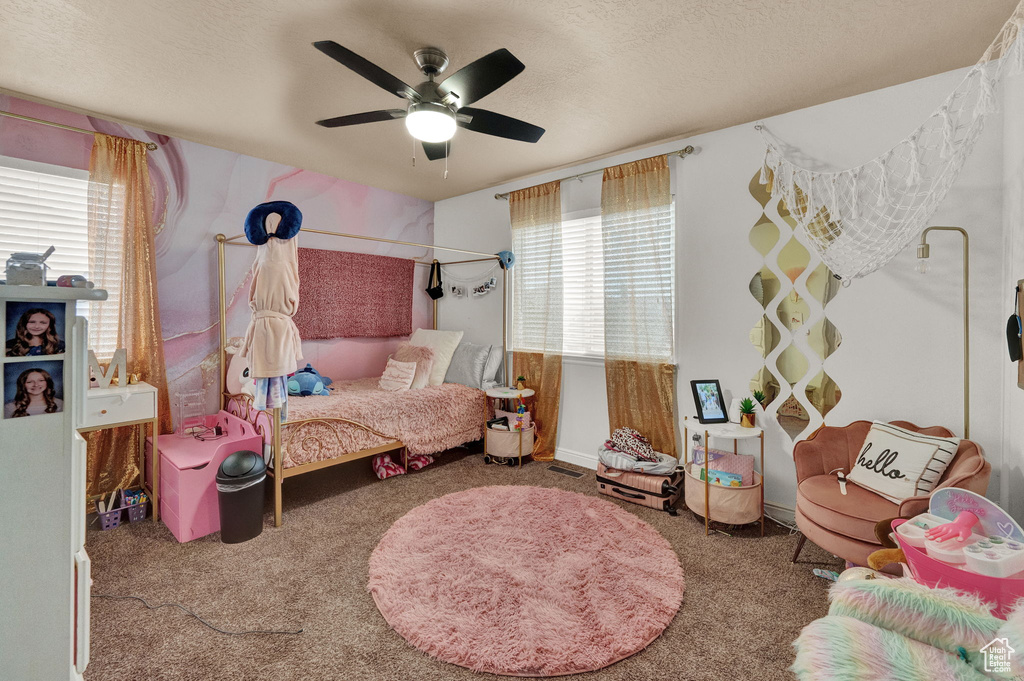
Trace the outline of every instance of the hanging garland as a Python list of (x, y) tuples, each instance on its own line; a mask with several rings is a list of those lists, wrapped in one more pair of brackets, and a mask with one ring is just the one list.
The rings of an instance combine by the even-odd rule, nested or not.
[(994, 89), (1006, 76), (1024, 72), (1024, 40), (1017, 39), (1024, 24), (1024, 0), (1021, 1), (981, 58), (949, 96), (914, 132), (878, 157), (852, 169), (829, 172), (804, 168), (786, 156), (788, 145), (772, 135), (762, 123), (757, 125), (767, 146), (760, 182), (769, 186), (773, 198), (784, 200), (798, 226), (805, 230), (811, 244), (835, 276), (847, 284), (882, 267), (913, 241), (927, 224), (957, 178), (984, 127), (985, 116), (998, 110)]
[(449, 285), (449, 291), (453, 297), (463, 297), (468, 289), (473, 296), (481, 296), (486, 294), (497, 287), (497, 278), (493, 275), (500, 266), (500, 262), (495, 262), (486, 270), (470, 277), (459, 277), (451, 274), (451, 270), (446, 266), (441, 266)]

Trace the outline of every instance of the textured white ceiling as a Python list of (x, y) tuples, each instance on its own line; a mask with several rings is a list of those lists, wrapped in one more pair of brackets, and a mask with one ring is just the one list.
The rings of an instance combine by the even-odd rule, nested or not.
[[(1014, 0), (405, 0), (5, 0), (0, 5), (0, 90), (137, 125), (150, 130), (432, 200), (437, 200), (637, 147), (733, 125), (969, 65), (976, 60), (1016, 4)], [(410, 54), (423, 45), (442, 47), (452, 58), (448, 73), (497, 48), (506, 47), (526, 65), (526, 71), (477, 105), (548, 129), (538, 144), (521, 143), (459, 130), (453, 141), (448, 180), (443, 179), (444, 161), (428, 162), (419, 149), (415, 168), (411, 164), (412, 141), (399, 120), (331, 130), (314, 125), (317, 119), (384, 108), (402, 108), (403, 103), (312, 48), (312, 41), (333, 39), (413, 85), (421, 79)]]

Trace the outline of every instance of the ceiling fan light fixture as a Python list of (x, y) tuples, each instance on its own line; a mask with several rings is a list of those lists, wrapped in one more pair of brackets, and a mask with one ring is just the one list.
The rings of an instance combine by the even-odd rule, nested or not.
[(456, 128), (456, 121), (454, 115), (448, 108), (441, 104), (433, 102), (422, 102), (410, 105), (405, 120), (406, 127), (410, 134), (416, 139), (424, 142), (433, 143), (443, 142), (451, 139), (454, 135)]

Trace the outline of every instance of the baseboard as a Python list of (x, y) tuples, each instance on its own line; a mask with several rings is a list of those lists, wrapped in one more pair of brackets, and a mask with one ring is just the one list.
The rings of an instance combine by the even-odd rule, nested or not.
[(556, 448), (555, 455), (556, 460), (572, 464), (593, 470), (597, 470), (598, 458), (596, 454), (588, 454), (562, 448)]
[(765, 501), (765, 510), (766, 514), (791, 526), (795, 525), (795, 509)]

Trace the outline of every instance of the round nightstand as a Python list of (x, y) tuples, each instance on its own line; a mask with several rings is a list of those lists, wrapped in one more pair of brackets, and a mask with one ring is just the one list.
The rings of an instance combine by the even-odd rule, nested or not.
[(497, 387), (486, 390), (486, 397), (502, 399), (521, 399), (533, 396), (535, 395), (535, 391), (529, 388), (519, 389), (512, 387)]
[[(741, 501), (738, 497), (743, 496), (752, 504), (756, 503), (760, 513), (761, 535), (764, 536), (764, 430), (758, 427), (748, 428), (732, 423), (701, 424), (695, 419), (683, 418), (684, 442), (687, 483), (686, 491), (703, 489), (703, 499), (696, 499), (690, 494), (685, 495), (687, 506), (696, 513), (703, 515), (705, 522), (705, 535), (709, 534), (710, 522), (719, 520), (710, 516), (714, 515), (711, 500), (712, 493), (718, 498), (732, 495), (737, 497), (734, 502)], [(711, 484), (709, 470), (711, 455), (710, 438), (732, 439), (734, 443), (734, 454), (738, 452), (738, 439), (760, 439), (760, 472), (755, 471), (753, 484), (739, 487), (729, 487)], [(704, 455), (703, 480), (691, 472), (688, 430), (704, 433)], [(733, 503), (727, 505), (734, 508), (739, 504)], [(756, 494), (756, 498), (749, 497)], [(753, 521), (758, 520), (755, 515)]]
[(535, 434), (535, 423), (528, 428), (517, 430), (504, 430), (491, 430), (487, 424), (489, 413), (489, 400), (507, 400), (508, 412), (515, 412), (518, 406), (526, 399), (535, 396), (535, 391), (527, 388), (521, 389), (510, 387), (495, 387), (485, 391), (484, 424), (484, 463), (495, 462), (521, 466), (523, 457), (532, 454)]

